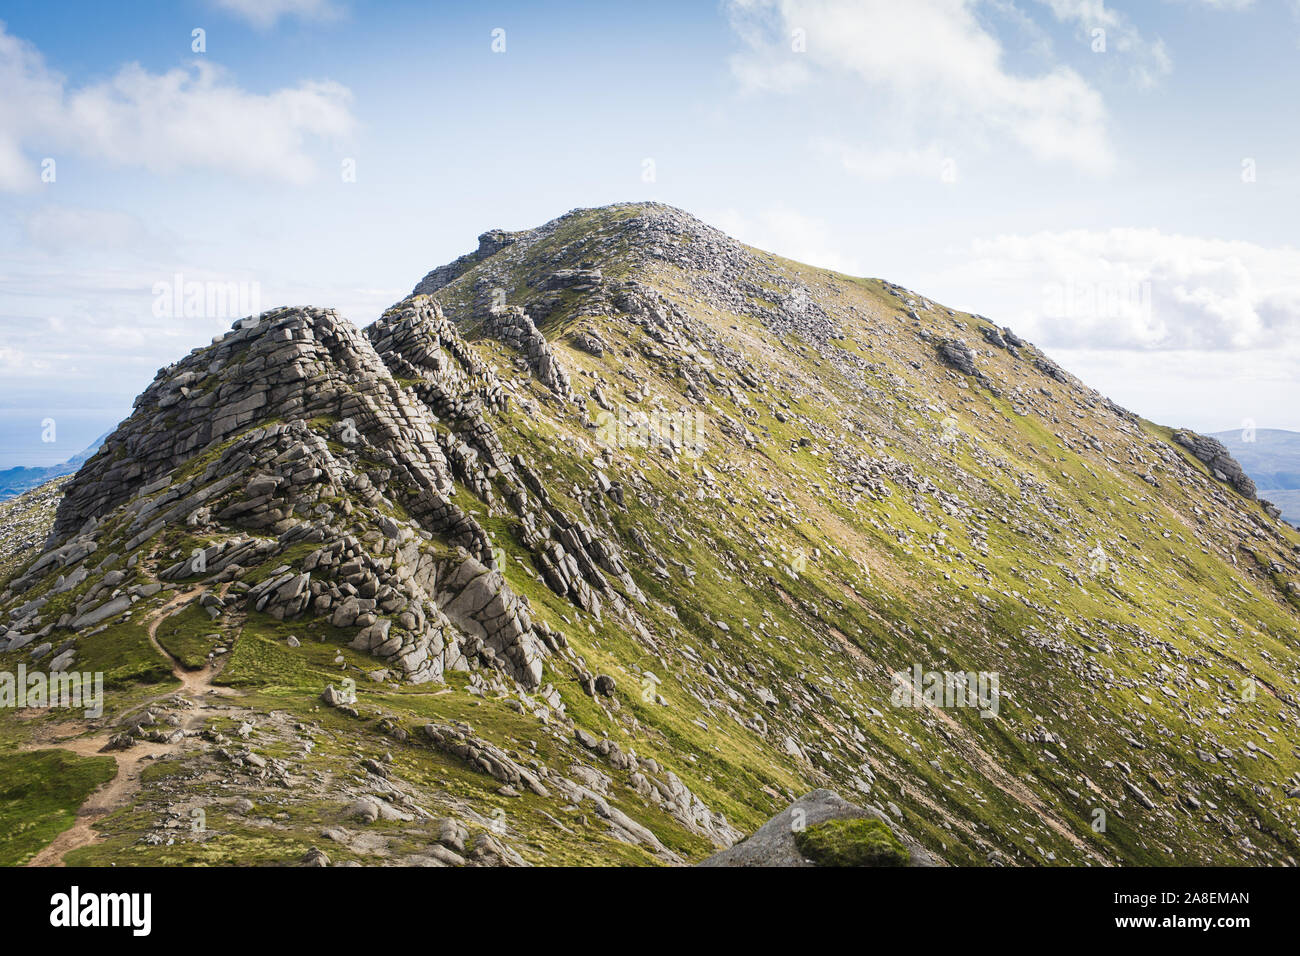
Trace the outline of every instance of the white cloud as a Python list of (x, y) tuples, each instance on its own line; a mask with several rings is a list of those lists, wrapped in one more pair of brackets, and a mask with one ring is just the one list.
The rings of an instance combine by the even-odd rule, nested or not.
[(919, 148), (861, 148), (822, 138), (813, 144), (819, 151), (837, 160), (845, 170), (869, 181), (883, 181), (907, 176), (932, 179), (937, 182), (943, 179), (946, 170), (951, 169), (955, 177), (956, 162), (936, 145)]
[(1180, 2), (1209, 7), (1216, 10), (1239, 11), (1245, 10), (1253, 6), (1255, 0), (1178, 0)]
[(1037, 0), (1050, 8), (1059, 21), (1076, 23), (1081, 35), (1091, 45), (1099, 39), (1104, 40), (1105, 47), (1098, 54), (1120, 54), (1130, 61), (1133, 76), (1140, 86), (1149, 87), (1172, 70), (1172, 62), (1162, 40), (1146, 41), (1132, 22), (1122, 13), (1106, 6), (1105, 0)]
[(24, 156), (21, 145), (25, 139), (39, 137), (48, 130), (48, 118), (62, 110), (63, 78), (47, 69), (41, 56), (34, 46), (8, 33), (0, 22), (0, 88), (6, 92), (0, 99), (0, 188), (16, 188), (21, 185), (34, 185), (39, 182), (39, 164)]
[(48, 68), (36, 47), (8, 33), (0, 23), (0, 126), (0, 189), (15, 190), (34, 187), (40, 182), (41, 158), (28, 153), (37, 143), (56, 160), (61, 150), (164, 173), (189, 168), (213, 169), (295, 183), (313, 178), (317, 168), (308, 148), (318, 143), (342, 141), (354, 131), (350, 90), (336, 82), (307, 80), (296, 86), (258, 95), (238, 87), (220, 68), (201, 62), (155, 75), (136, 64), (126, 64), (111, 79), (70, 89), (62, 76)]
[(1143, 352), (1103, 349), (1052, 349), (1051, 357), (1088, 385), (1151, 420), (1170, 425), (1191, 427), (1203, 433), (1239, 427), (1248, 418), (1260, 426), (1300, 430), (1300, 403), (1296, 402), (1295, 370), (1297, 355), (1293, 352), (1273, 350), (1248, 350), (1233, 352), (1194, 350)]
[(16, 348), (0, 345), (0, 371), (3, 371), (7, 379), (28, 370), (30, 363), (24, 353)]
[[(312, 303), (334, 307), (358, 324), (367, 324), (407, 291), (367, 287), (344, 275), (312, 278), (297, 274), (290, 267), (269, 268), (259, 256), (256, 271), (248, 269), (247, 249), (218, 252), (193, 238), (161, 232), (149, 236), (147, 254), (140, 243), (122, 245), (106, 257), (99, 246), (36, 251), (30, 242), (11, 254), (0, 250), (0, 380), (7, 407), (13, 408), (23, 394), (46, 402), (67, 394), (84, 404), (102, 400), (105, 408), (129, 410), (131, 399), (147, 386), (155, 371), (228, 329), (236, 319), (257, 310)], [(201, 284), (202, 315), (156, 308), (163, 299), (175, 304), (177, 288), (187, 299), (192, 282)], [(94, 210), (72, 210), (67, 222), (98, 220)], [(108, 214), (108, 231), (119, 227), (115, 215)]]
[(1117, 228), (1103, 231), (1078, 230), (1004, 236), (973, 242), (970, 261), (946, 277), (970, 288), (983, 287), (982, 300), (1003, 302), (1003, 319), (1046, 347), (1151, 350), (1191, 349), (1216, 351), (1273, 348), (1300, 349), (1300, 249), (1170, 234), (1154, 229)]
[[(730, 60), (733, 74), (745, 88), (789, 91), (821, 78), (848, 82), (856, 99), (884, 97), (913, 120), (924, 122), (950, 139), (957, 135), (981, 141), (1008, 139), (1040, 160), (1065, 162), (1093, 172), (1106, 171), (1115, 163), (1106, 129), (1106, 112), (1100, 95), (1076, 72), (1062, 65), (1030, 77), (1013, 74), (1005, 67), (1001, 43), (975, 17), (976, 0), (759, 0), (730, 0), (727, 7), (732, 25), (746, 48)], [(806, 52), (794, 51), (796, 30), (805, 38)]]
[(25, 217), (22, 223), (26, 239), (33, 246), (54, 253), (83, 248), (110, 249), (160, 247), (173, 238), (154, 236), (141, 220), (130, 214), (118, 211), (53, 204), (40, 206)]
[(283, 17), (293, 16), (306, 20), (321, 20), (334, 19), (340, 15), (340, 9), (329, 0), (214, 0), (217, 6), (245, 20), (256, 27), (265, 29), (271, 27)]
[(799, 262), (852, 275), (862, 275), (861, 263), (843, 254), (844, 245), (823, 220), (805, 215), (778, 204), (755, 215), (747, 215), (729, 208), (703, 217), (721, 230), (747, 244)]

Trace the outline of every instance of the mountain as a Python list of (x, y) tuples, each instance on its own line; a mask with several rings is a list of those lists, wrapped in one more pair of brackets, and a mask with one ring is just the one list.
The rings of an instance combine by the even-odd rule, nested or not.
[(1277, 429), (1245, 428), (1213, 434), (1224, 446), (1253, 480), (1261, 492), (1281, 509), (1283, 519), (1294, 525), (1300, 525), (1300, 433)]
[(108, 432), (98, 438), (86, 449), (64, 462), (57, 465), (45, 467), (16, 467), (0, 471), (0, 501), (4, 501), (56, 478), (72, 474), (94, 454), (102, 444)]
[[(1097, 394), (1012, 330), (885, 281), (844, 276), (752, 249), (670, 206), (640, 203), (576, 210), (534, 230), (485, 232), (476, 250), (432, 272), (364, 331), (324, 307), (281, 308), (249, 319), (161, 371), (96, 455), (66, 484), (47, 537), (0, 579), (0, 672), (24, 667), (103, 674), (103, 712), (0, 710), (0, 775), (31, 780), (0, 840), (0, 860), (87, 864), (411, 863), (424, 865), (721, 863), (801, 858), (957, 865), (1282, 864), (1300, 859), (1299, 532), (1278, 521), (1220, 441), (1146, 421)], [(812, 807), (807, 835), (780, 836)]]

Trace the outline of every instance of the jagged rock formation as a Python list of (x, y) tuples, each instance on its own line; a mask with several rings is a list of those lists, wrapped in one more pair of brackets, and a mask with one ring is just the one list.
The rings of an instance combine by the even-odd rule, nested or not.
[(435, 292), (460, 276), (471, 268), (527, 233), (512, 233), (494, 228), (480, 235), (478, 239), (479, 245), (476, 251), (460, 257), (453, 262), (436, 268), (426, 275), (416, 287), (414, 294), (427, 294)]
[[(485, 232), (476, 251), (436, 270), (364, 331), (324, 308), (283, 308), (252, 318), (161, 372), (99, 453), (66, 485), (48, 536), (19, 516), (0, 562), (0, 666), (102, 672), (116, 692), (85, 728), (117, 755), (154, 747), (170, 765), (132, 798), (136, 813), (109, 816), (86, 861), (179, 861), (398, 862), (452, 866), (563, 862), (691, 863), (734, 843), (811, 789), (834, 788), (935, 858), (958, 864), (1285, 863), (1300, 859), (1300, 647), (1300, 538), (1263, 504), (1221, 445), (1149, 423), (1089, 388), (1012, 330), (888, 283), (802, 266), (745, 246), (678, 210), (650, 202), (576, 211), (533, 230)], [(976, 701), (896, 694), (912, 671), (1001, 681)], [(219, 806), (223, 842), (174, 837), (178, 812)], [(192, 685), (202, 674), (228, 697), (170, 696), (172, 670)], [(54, 717), (3, 728), (18, 740), (66, 732)]]
[[(52, 566), (68, 567), (98, 547), (100, 519), (112, 512), (124, 528), (126, 550), (135, 551), (169, 525), (221, 533), (220, 539), (159, 571), (160, 581), (179, 581), (203, 575), (247, 589), (247, 606), (282, 621), (311, 615), (357, 633), (351, 645), (380, 659), (414, 682), (429, 681), (478, 659), (501, 667), (529, 688), (539, 686), (545, 645), (522, 604), (492, 565), (492, 546), (484, 529), (448, 498), (457, 477), (491, 501), (493, 480), (503, 482), (506, 501), (526, 523), (527, 540), (541, 551), (551, 585), (587, 610), (599, 610), (601, 591), (609, 590), (602, 572), (627, 577), (616, 548), (579, 523), (531, 502), (546, 490), (523, 462), (508, 458), (482, 410), (504, 405), (503, 390), (433, 303), (419, 299), (387, 314), (363, 335), (328, 309), (282, 310), (241, 322), (232, 332), (162, 372), (136, 403), (136, 411), (69, 485), (44, 557), (11, 587), (19, 595)], [(286, 567), (248, 588), (241, 573), (306, 543), (315, 546), (298, 567)], [(97, 623), (130, 606), (121, 598), (65, 620), (75, 627)], [(203, 469), (179, 480), (176, 471), (196, 454), (212, 458)], [(227, 533), (237, 529), (277, 536), (252, 539)], [(343, 497), (342, 514), (330, 503)], [(329, 422), (314, 432), (309, 422)]]
[(1246, 474), (1238, 462), (1233, 459), (1225, 446), (1217, 439), (1185, 430), (1174, 431), (1173, 439), (1191, 452), (1201, 461), (1207, 465), (1218, 480), (1228, 483), (1244, 497), (1255, 500), (1257, 491), (1254, 481)]
[(960, 340), (951, 338), (940, 341), (937, 347), (940, 355), (944, 360), (963, 373), (969, 375), (977, 375), (979, 371), (974, 360), (974, 353), (966, 343)]
[(574, 396), (568, 376), (558, 362), (546, 338), (537, 328), (528, 313), (521, 307), (513, 306), (497, 311), (489, 312), (484, 324), (485, 332), (503, 341), (522, 354), (527, 365), (547, 388), (566, 400), (572, 401)]

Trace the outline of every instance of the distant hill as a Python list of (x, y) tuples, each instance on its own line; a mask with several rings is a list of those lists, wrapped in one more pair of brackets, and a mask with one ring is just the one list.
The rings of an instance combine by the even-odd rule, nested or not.
[(1300, 524), (1300, 432), (1277, 429), (1256, 429), (1253, 434), (1244, 429), (1215, 433), (1211, 436), (1220, 440), (1256, 484), (1261, 497), (1268, 499), (1282, 509), (1283, 519), (1292, 524)]
[(86, 449), (62, 463), (46, 467), (16, 467), (0, 471), (0, 501), (8, 500), (55, 478), (73, 474), (96, 452), (110, 433), (106, 432), (100, 436)]

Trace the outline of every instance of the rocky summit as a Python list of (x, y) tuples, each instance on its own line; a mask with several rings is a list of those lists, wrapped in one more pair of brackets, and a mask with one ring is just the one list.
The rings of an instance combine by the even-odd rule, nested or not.
[[(325, 307), (287, 307), (253, 316), (158, 373), (126, 418), (75, 476), (5, 503), (0, 548), (0, 675), (27, 675), (0, 685), (0, 779), (24, 784), (0, 809), (0, 862), (45, 864), (796, 865), (855, 860), (941, 865), (1296, 864), (1300, 854), (1300, 540), (1216, 439), (1146, 421), (1091, 389), (1010, 328), (893, 284), (802, 265), (746, 246), (675, 208), (644, 202), (574, 211), (534, 230), (484, 232), (476, 250), (429, 272), (408, 296), (364, 329)], [(87, 693), (67, 699), (73, 674)]]

